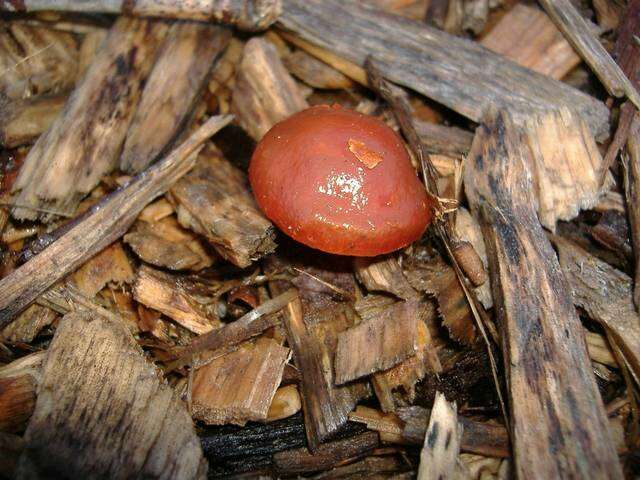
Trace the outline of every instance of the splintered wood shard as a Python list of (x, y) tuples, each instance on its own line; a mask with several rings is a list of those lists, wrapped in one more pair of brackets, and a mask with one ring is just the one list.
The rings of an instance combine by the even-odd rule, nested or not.
[(607, 418), (591, 369), (580, 322), (572, 301), (570, 288), (562, 274), (556, 256), (536, 216), (534, 187), (532, 180), (533, 159), (523, 137), (507, 113), (498, 112), (493, 114), (478, 128), (465, 168), (465, 189), (472, 209), (481, 218), (490, 264), (491, 280), (498, 319), (501, 326), (505, 365), (510, 400), (516, 474), (520, 478), (593, 477), (622, 478), (622, 472), (608, 428)]
[(541, 0), (540, 3), (553, 21), (593, 71), (611, 95), (618, 97), (626, 95), (635, 106), (640, 109), (640, 95), (629, 79), (611, 57), (600, 41), (590, 28), (585, 20), (570, 0)]
[(573, 298), (575, 303), (586, 311), (590, 317), (600, 323), (607, 329), (618, 344), (636, 379), (640, 379), (640, 316), (635, 309), (632, 297), (632, 280), (627, 275), (595, 257), (573, 243), (558, 237), (554, 237), (553, 241), (558, 251), (560, 264), (573, 292)]
[(434, 403), (420, 456), (420, 463), (417, 476), (417, 480), (436, 480), (453, 478), (458, 458), (460, 443), (464, 428), (458, 423), (456, 403), (449, 404), (442, 393), (437, 392)]
[(600, 187), (599, 183), (600, 173), (603, 166), (602, 158), (587, 125), (569, 109), (561, 108), (535, 116), (525, 116), (522, 121), (527, 141), (532, 152), (532, 172), (540, 222), (547, 228), (554, 231), (557, 220), (570, 220), (576, 217), (581, 209), (591, 209), (600, 199)]
[(184, 227), (204, 236), (212, 245), (220, 255), (240, 267), (247, 267), (254, 261), (275, 249), (275, 229), (259, 210), (249, 189), (246, 175), (229, 162), (212, 146), (206, 146), (199, 155), (195, 168), (173, 186), (170, 192), (177, 205), (178, 220)]
[(376, 313), (359, 324), (339, 334), (335, 362), (335, 383), (339, 385), (369, 374), (392, 367), (416, 353), (417, 348), (416, 344), (419, 300), (413, 299), (405, 302), (396, 302), (379, 309)]
[(195, 22), (179, 21), (170, 27), (153, 68), (145, 85), (137, 110), (129, 127), (120, 160), (120, 170), (136, 173), (142, 170), (156, 159), (175, 138), (178, 133), (188, 122), (204, 83), (218, 55), (225, 49), (232, 32), (227, 28)]
[(390, 293), (402, 299), (409, 299), (417, 296), (417, 292), (414, 290), (405, 277), (399, 264), (397, 255), (390, 255), (372, 258), (359, 257), (354, 260), (356, 276), (366, 289), (372, 292), (381, 291)]
[(0, 30), (0, 96), (15, 100), (46, 94), (52, 94), (72, 89), (76, 81), (78, 66), (78, 45), (72, 34), (38, 26), (32, 26), (17, 22), (5, 22)]
[[(169, 386), (164, 383), (155, 368), (145, 360), (143, 353), (127, 330), (116, 322), (88, 314), (74, 313), (66, 315), (60, 323), (46, 355), (42, 379), (36, 405), (25, 434), (26, 447), (20, 459), (16, 478), (45, 478), (54, 475), (61, 478), (84, 478), (93, 477), (121, 479), (136, 477), (206, 479), (207, 463), (203, 457), (199, 439), (183, 403)], [(78, 445), (82, 445), (83, 455), (78, 455)]]
[(229, 423), (243, 425), (248, 421), (262, 421), (266, 420), (270, 405), (282, 378), (284, 367), (290, 355), (289, 349), (282, 346), (272, 339), (261, 338), (253, 345), (244, 345), (235, 351), (214, 359), (209, 363), (197, 369), (193, 379), (192, 394), (192, 409), (194, 417), (208, 424), (219, 425)]
[(575, 89), (518, 65), (470, 41), (446, 33), (421, 23), (386, 14), (360, 2), (331, 0), (285, 0), (282, 14), (277, 24), (312, 43), (362, 66), (367, 56), (373, 53), (377, 67), (385, 78), (404, 86), (409, 87), (475, 121), (480, 121), (487, 108), (504, 108), (515, 112), (546, 111), (562, 106), (573, 109), (589, 126), (594, 135), (608, 134), (608, 110), (604, 104)]
[(250, 31), (266, 29), (272, 24), (280, 13), (282, 7), (280, 0), (198, 0), (190, 2), (158, 0), (90, 0), (81, 2), (69, 1), (25, 0), (17, 2), (0, 3), (0, 11), (29, 12), (44, 10), (55, 10), (117, 14), (137, 16), (163, 17), (204, 21), (213, 21), (237, 26), (239, 28)]
[(0, 115), (0, 145), (11, 148), (29, 143), (35, 139), (42, 133), (47, 130), (60, 113), (66, 101), (66, 95), (54, 95), (52, 96), (41, 96), (20, 100), (14, 100), (3, 106)]
[(215, 326), (219, 326), (219, 320), (208, 312), (194, 300), (192, 296), (181, 288), (177, 278), (163, 272), (142, 265), (138, 271), (136, 280), (133, 289), (133, 294), (136, 301), (148, 307), (161, 312), (176, 322), (194, 333), (201, 334), (211, 331)]
[(276, 123), (303, 109), (308, 106), (296, 83), (282, 63), (274, 46), (268, 41), (263, 38), (252, 38), (245, 46), (242, 59), (238, 69), (232, 101), (234, 110), (241, 126), (257, 141)]
[(525, 67), (558, 80), (562, 79), (570, 70), (580, 63), (580, 58), (546, 14), (538, 8), (522, 4), (516, 4), (499, 21), (480, 42), (485, 47)]
[(0, 281), (0, 327), (4, 326), (48, 288), (74, 270), (87, 260), (123, 235), (135, 220), (140, 211), (149, 203), (164, 192), (193, 166), (195, 158), (192, 154), (211, 136), (230, 122), (232, 117), (228, 116), (217, 116), (210, 119), (185, 141), (162, 160), (137, 176), (120, 189), (105, 197), (87, 212), (65, 227), (63, 234), (52, 243), (20, 267)]
[(142, 82), (146, 77), (153, 63), (157, 45), (167, 29), (162, 22), (119, 17), (113, 26), (108, 37), (82, 80), (76, 87), (60, 115), (30, 150), (13, 188), (13, 201), (18, 205), (32, 208), (12, 208), (12, 215), (19, 219), (50, 219), (52, 215), (37, 211), (40, 206), (72, 214), (81, 197), (91, 191), (105, 174), (115, 167), (131, 119), (139, 99)]

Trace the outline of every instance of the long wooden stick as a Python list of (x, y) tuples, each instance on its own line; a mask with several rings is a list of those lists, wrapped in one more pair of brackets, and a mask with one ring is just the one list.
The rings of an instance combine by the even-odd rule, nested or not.
[(29, 12), (45, 10), (81, 12), (94, 12), (140, 16), (145, 16), (212, 21), (233, 25), (245, 30), (253, 31), (266, 29), (275, 21), (281, 10), (280, 0), (196, 0), (192, 1), (170, 0), (87, 0), (83, 1), (71, 0), (21, 0), (17, 1), (0, 2), (0, 11)]
[(471, 205), (481, 219), (489, 259), (494, 301), (502, 330), (502, 340), (510, 399), (512, 439), (517, 478), (599, 478), (622, 479), (622, 472), (608, 428), (607, 418), (591, 368), (580, 321), (574, 307), (569, 287), (561, 272), (556, 256), (536, 216), (532, 177), (533, 160), (522, 130), (506, 112), (493, 113), (478, 129), (465, 166), (465, 189)]
[(230, 122), (232, 116), (217, 116), (210, 119), (191, 135), (192, 136), (161, 161), (140, 174), (125, 186), (109, 195), (97, 204), (74, 226), (40, 253), (0, 281), (0, 328), (7, 324), (51, 285), (71, 272), (89, 258), (123, 235), (143, 208), (155, 198), (164, 192), (193, 166), (195, 159), (194, 152), (211, 136)]

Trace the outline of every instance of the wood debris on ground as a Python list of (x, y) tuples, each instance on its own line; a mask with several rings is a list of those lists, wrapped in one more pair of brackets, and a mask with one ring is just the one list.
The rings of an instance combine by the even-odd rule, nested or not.
[[(637, 478), (640, 468), (640, 0), (539, 0), (246, 0), (191, 2), (93, 0), (82, 2), (0, 1), (0, 394), (0, 478), (417, 478), (422, 479)], [(249, 186), (249, 161), (258, 141), (278, 122), (315, 105), (339, 105), (377, 118), (399, 133), (432, 203), (434, 220), (419, 239), (404, 249), (375, 257), (339, 257), (308, 248), (286, 236), (263, 214)]]

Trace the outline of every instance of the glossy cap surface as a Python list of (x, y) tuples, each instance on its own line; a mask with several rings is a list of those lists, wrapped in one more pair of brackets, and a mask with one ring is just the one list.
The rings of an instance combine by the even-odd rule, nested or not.
[(373, 256), (390, 252), (408, 245), (420, 237), (431, 220), (431, 210), (425, 189), (417, 177), (401, 139), (394, 131), (378, 119), (336, 106), (321, 105), (306, 109), (275, 125), (260, 141), (253, 155), (249, 170), (249, 177), (256, 200), (263, 211), (282, 231), (301, 243), (329, 253), (359, 256)]

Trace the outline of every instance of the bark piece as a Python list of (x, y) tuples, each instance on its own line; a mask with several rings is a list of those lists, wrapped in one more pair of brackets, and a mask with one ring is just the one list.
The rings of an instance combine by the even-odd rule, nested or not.
[(19, 219), (50, 219), (52, 215), (37, 210), (41, 208), (48, 208), (72, 214), (81, 197), (91, 191), (97, 184), (102, 176), (115, 166), (131, 119), (139, 99), (142, 82), (146, 77), (153, 63), (157, 45), (166, 30), (161, 22), (120, 17), (113, 26), (107, 39), (97, 54), (91, 66), (68, 100), (63, 112), (38, 140), (29, 153), (13, 188), (15, 204), (29, 208), (13, 208), (12, 215)]
[(610, 94), (616, 97), (626, 96), (640, 109), (640, 96), (630, 80), (625, 75), (606, 50), (580, 13), (570, 0), (541, 0), (541, 4), (552, 20), (597, 76)]
[(35, 379), (30, 375), (26, 374), (21, 376), (5, 377), (0, 376), (0, 432), (13, 433), (17, 433), (23, 431), (33, 411), (36, 400), (36, 384)]
[(275, 469), (281, 473), (291, 474), (327, 470), (347, 460), (358, 457), (374, 449), (379, 444), (378, 435), (373, 432), (366, 432), (357, 436), (324, 444), (318, 448), (316, 452), (311, 453), (308, 449), (304, 448), (276, 453), (273, 458)]
[(231, 117), (213, 117), (184, 142), (160, 162), (130, 181), (127, 185), (105, 197), (82, 216), (65, 226), (54, 236), (55, 240), (45, 246), (38, 254), (0, 281), (0, 327), (3, 327), (49, 287), (124, 234), (140, 212), (149, 202), (166, 191), (171, 185), (191, 168), (195, 159), (190, 156), (204, 141), (229, 122)]
[(457, 419), (457, 408), (455, 402), (449, 404), (442, 393), (437, 392), (420, 456), (420, 463), (417, 476), (417, 480), (436, 480), (453, 477), (460, 449), (460, 442), (463, 430)]
[(92, 298), (110, 282), (118, 284), (132, 283), (135, 277), (133, 269), (124, 251), (120, 242), (115, 242), (90, 259), (85, 263), (75, 272), (71, 276), (78, 289), (87, 297)]
[[(635, 264), (633, 297), (637, 310), (640, 310), (640, 138), (640, 113), (636, 110), (630, 129), (630, 134), (627, 140), (627, 144), (628, 158), (624, 164), (625, 168), (624, 173), (625, 195), (632, 240)], [(640, 11), (640, 4), (638, 8)]]
[(240, 124), (257, 142), (276, 123), (307, 107), (308, 105), (298, 88), (295, 82), (282, 63), (274, 46), (266, 40), (261, 38), (254, 38), (247, 42), (245, 46), (242, 59), (238, 68), (232, 101), (234, 111), (237, 115)]
[(555, 79), (560, 80), (571, 70), (580, 63), (581, 59), (546, 14), (537, 8), (522, 4), (515, 4), (482, 39), (480, 43), (487, 48), (523, 66)]
[(25, 311), (21, 313), (15, 321), (5, 327), (0, 334), (0, 339), (4, 341), (31, 343), (41, 330), (52, 323), (56, 317), (56, 313), (49, 308), (34, 304), (28, 307)]
[(138, 271), (133, 290), (135, 300), (150, 308), (161, 312), (192, 332), (199, 334), (207, 333), (219, 325), (219, 320), (210, 309), (206, 309), (201, 305), (182, 287), (177, 278), (143, 265)]
[(595, 257), (573, 243), (558, 237), (553, 238), (558, 251), (560, 264), (572, 290), (574, 302), (586, 311), (589, 316), (604, 326), (618, 344), (636, 379), (640, 379), (640, 316), (635, 309), (632, 298), (632, 281), (627, 275)]
[(244, 268), (259, 258), (275, 249), (275, 229), (259, 210), (249, 189), (245, 174), (231, 164), (213, 147), (207, 145), (200, 154), (195, 168), (173, 186), (171, 195), (177, 205), (178, 220), (184, 226), (207, 238), (219, 254), (236, 265)]
[(279, 0), (200, 0), (188, 3), (159, 0), (137, 0), (132, 2), (128, 0), (91, 0), (78, 3), (73, 1), (53, 2), (46, 0), (27, 0), (16, 3), (0, 4), (0, 11), (33, 12), (44, 10), (59, 10), (79, 12), (98, 12), (114, 14), (173, 18), (206, 21), (214, 21), (234, 25), (242, 29), (251, 31), (266, 29), (274, 22), (282, 7)]
[[(127, 478), (140, 476), (164, 478), (206, 478), (207, 465), (191, 421), (182, 403), (172, 389), (161, 382), (157, 370), (145, 360), (142, 351), (124, 328), (101, 317), (79, 313), (64, 316), (48, 349), (36, 406), (25, 434), (26, 447), (20, 459), (16, 478), (41, 478), (53, 475), (59, 478), (84, 478), (88, 477)], [(78, 455), (78, 445), (82, 445), (83, 455)]]
[(619, 463), (609, 432), (606, 415), (592, 374), (580, 322), (572, 302), (569, 287), (562, 275), (554, 253), (536, 217), (532, 171), (535, 167), (529, 148), (508, 114), (497, 111), (478, 128), (465, 169), (465, 188), (471, 206), (480, 216), (489, 255), (492, 285), (502, 337), (511, 408), (516, 472), (519, 477), (596, 476), (623, 478)]
[(135, 173), (143, 170), (168, 148), (188, 122), (206, 80), (215, 60), (225, 48), (231, 35), (230, 29), (203, 23), (178, 21), (170, 27), (140, 98), (140, 102), (129, 127), (120, 160), (120, 170)]
[(173, 270), (192, 270), (197, 271), (212, 265), (214, 260), (205, 247), (200, 237), (181, 227), (173, 215), (151, 223), (141, 221), (137, 222), (129, 233), (122, 238), (142, 260), (154, 266), (167, 268)]
[(361, 66), (368, 55), (373, 54), (377, 66), (386, 78), (401, 85), (411, 88), (475, 121), (479, 121), (488, 108), (505, 108), (515, 112), (545, 111), (562, 106), (573, 109), (589, 126), (595, 135), (606, 134), (608, 113), (604, 104), (568, 86), (519, 66), (472, 42), (452, 36), (423, 24), (383, 14), (374, 8), (351, 1), (299, 0), (287, 0), (278, 24), (308, 41)]
[(353, 82), (346, 76), (325, 63), (317, 59), (303, 50), (297, 50), (284, 58), (284, 64), (291, 73), (293, 75), (304, 82), (311, 87), (321, 89), (348, 89), (353, 86)]
[(335, 383), (339, 385), (369, 374), (395, 366), (407, 358), (415, 354), (417, 349), (416, 336), (419, 302), (416, 298), (405, 302), (395, 302), (380, 310), (369, 318), (365, 318), (361, 323), (339, 334), (335, 359)]
[(263, 421), (267, 419), (268, 411), (281, 380), (284, 366), (290, 355), (289, 349), (281, 346), (272, 339), (262, 338), (253, 345), (246, 345), (231, 353), (224, 355), (197, 369), (194, 375), (192, 391), (192, 408), (194, 417), (203, 420), (206, 424), (220, 425), (228, 423), (243, 425), (248, 421)]
[(66, 91), (72, 88), (76, 80), (78, 64), (78, 46), (72, 34), (47, 28), (31, 26), (18, 22), (4, 23), (0, 31), (0, 95), (16, 100), (44, 94)]
[(14, 100), (3, 107), (0, 113), (0, 144), (7, 148), (12, 148), (32, 142), (50, 126), (62, 110), (66, 100), (67, 96), (63, 95), (41, 96), (25, 99)]
[(370, 291), (384, 291), (406, 300), (415, 297), (417, 294), (405, 277), (400, 266), (396, 255), (389, 255), (372, 258), (359, 257), (355, 259), (355, 268), (356, 276), (361, 283)]

